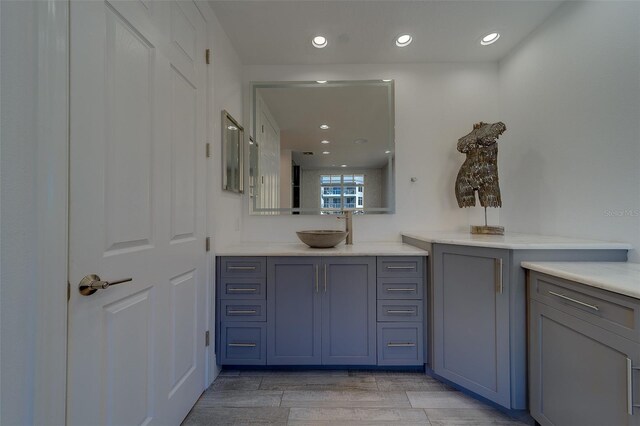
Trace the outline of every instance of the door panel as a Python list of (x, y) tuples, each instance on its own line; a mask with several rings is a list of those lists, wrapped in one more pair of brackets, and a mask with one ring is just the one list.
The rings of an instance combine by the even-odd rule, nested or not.
[(323, 259), (322, 271), (323, 275), (322, 304), (322, 363), (328, 365), (376, 365), (376, 296), (375, 257), (352, 257), (340, 258), (330, 257)]
[[(205, 158), (197, 153), (199, 143), (205, 143), (205, 69), (203, 56), (206, 33), (205, 22), (193, 2), (71, 2), (70, 124), (70, 284), (69, 321), (68, 424), (179, 424), (204, 389), (204, 354), (206, 257), (204, 252), (205, 224)], [(100, 290), (91, 296), (81, 296), (76, 289), (81, 279), (92, 272), (106, 281), (131, 277), (134, 281)], [(182, 51), (188, 48), (192, 55), (187, 62)]]
[(500, 250), (457, 247), (435, 247), (434, 255), (434, 371), (439, 375), (506, 407), (510, 406), (509, 322), (509, 311), (508, 284), (498, 285), (500, 279), (498, 268), (502, 265), (501, 277), (508, 277), (508, 253)]
[(321, 323), (321, 303), (319, 291), (319, 272), (320, 258), (312, 257), (297, 257), (293, 258), (279, 257), (269, 257), (267, 261), (267, 301), (268, 305), (267, 312), (268, 317), (267, 326), (267, 364), (276, 365), (290, 364), (305, 365), (316, 365), (321, 363), (321, 335), (320, 331)]

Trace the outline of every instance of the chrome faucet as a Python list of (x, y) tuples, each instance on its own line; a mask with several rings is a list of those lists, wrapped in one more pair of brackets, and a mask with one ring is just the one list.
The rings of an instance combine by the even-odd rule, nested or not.
[(346, 241), (346, 245), (353, 245), (353, 225), (352, 221), (353, 215), (353, 210), (342, 210), (343, 216), (338, 216), (338, 219), (345, 219), (345, 231), (347, 232)]

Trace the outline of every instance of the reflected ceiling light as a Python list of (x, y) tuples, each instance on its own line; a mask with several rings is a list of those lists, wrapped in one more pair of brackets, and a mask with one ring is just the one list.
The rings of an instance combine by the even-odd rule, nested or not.
[(408, 34), (405, 34), (398, 36), (395, 41), (396, 46), (401, 47), (405, 47), (409, 45), (412, 41), (412, 36)]
[(226, 127), (228, 128), (226, 129), (231, 130), (238, 130), (238, 128), (236, 126), (230, 125)]
[(347, 165), (346, 164), (342, 164), (341, 167), (347, 167)]
[(328, 144), (331, 142), (327, 140), (322, 140), (321, 143), (324, 144)]
[(316, 82), (320, 84), (324, 84), (327, 83), (327, 80), (317, 80)]
[(384, 79), (381, 81), (386, 82), (390, 82), (393, 80), (391, 79)]
[(321, 128), (319, 129), (326, 130), (330, 128), (327, 124), (322, 124), (319, 127)]
[(386, 149), (385, 154), (388, 154), (392, 152), (389, 150), (387, 150)]
[(315, 36), (312, 40), (312, 45), (317, 48), (323, 48), (327, 46), (327, 39), (323, 36)]
[(326, 155), (331, 153), (328, 151), (324, 151), (323, 150), (322, 154)]
[(495, 32), (488, 34), (481, 39), (480, 44), (483, 45), (489, 45), (495, 42), (500, 38), (500, 34), (498, 32)]

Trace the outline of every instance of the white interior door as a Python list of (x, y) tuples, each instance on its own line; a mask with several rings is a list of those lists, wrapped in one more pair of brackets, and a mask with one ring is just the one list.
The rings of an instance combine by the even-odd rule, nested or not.
[[(102, 424), (179, 424), (205, 388), (205, 359), (204, 334), (206, 325), (205, 298), (206, 273), (205, 234), (205, 67), (204, 62), (205, 22), (193, 1), (161, 2), (144, 1), (71, 1), (70, 92), (70, 269), (68, 396), (68, 423), (75, 425)], [(132, 277), (132, 281), (102, 289), (86, 297), (78, 292), (78, 283), (88, 274), (97, 274), (104, 282)]]

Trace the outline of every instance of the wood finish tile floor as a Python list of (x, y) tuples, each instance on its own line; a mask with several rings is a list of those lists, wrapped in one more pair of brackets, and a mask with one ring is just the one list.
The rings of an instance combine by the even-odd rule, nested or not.
[(184, 421), (182, 426), (221, 425), (432, 425), (524, 425), (528, 423), (520, 422), (422, 373), (406, 372), (328, 370), (316, 371), (250, 371), (224, 370), (210, 387), (201, 397)]

